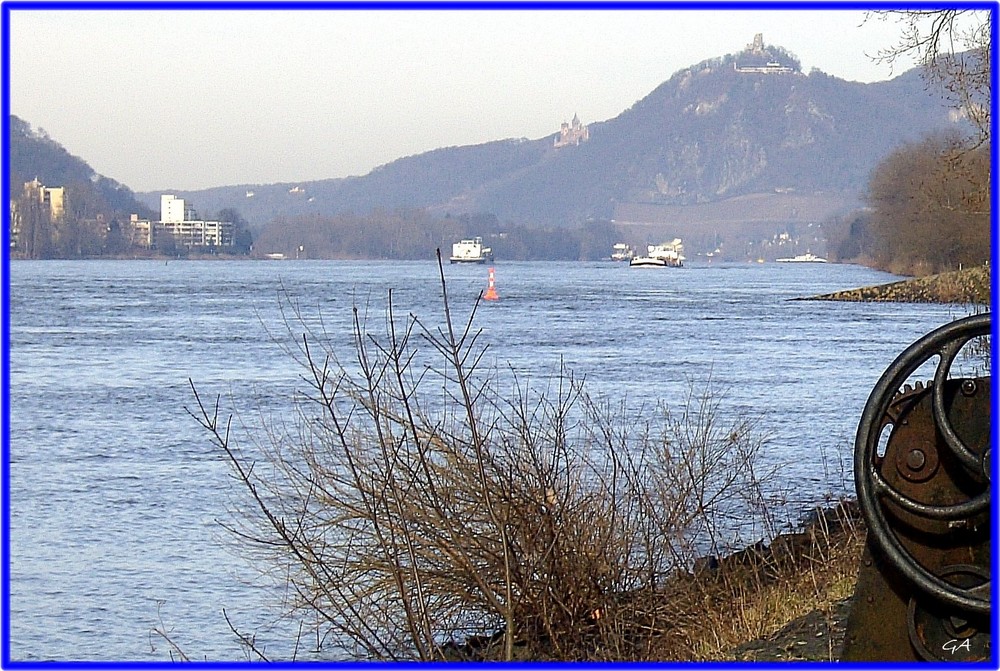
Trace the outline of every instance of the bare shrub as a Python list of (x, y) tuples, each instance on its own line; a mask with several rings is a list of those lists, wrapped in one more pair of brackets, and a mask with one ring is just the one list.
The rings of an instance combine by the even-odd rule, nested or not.
[(231, 527), (286, 578), (298, 613), (320, 623), (323, 636), (358, 658), (394, 660), (487, 659), (640, 660), (663, 654), (662, 636), (680, 636), (699, 612), (698, 593), (672, 578), (691, 570), (697, 556), (724, 551), (742, 522), (761, 511), (761, 480), (754, 461), (764, 441), (754, 420), (741, 416), (725, 422), (718, 390), (692, 390), (677, 409), (664, 405), (633, 417), (624, 406), (598, 402), (586, 395), (584, 383), (565, 370), (541, 389), (509, 372), (486, 366), (473, 314), (459, 331), (452, 321), (442, 267), (443, 325), (435, 327), (414, 316), (396, 318), (390, 296), (384, 336), (369, 334), (362, 313), (355, 308), (353, 361), (343, 365), (313, 337), (303, 335), (298, 352), (307, 383), (290, 430), (271, 424), (252, 455), (238, 445), (217, 406), (207, 407), (195, 391), (198, 406), (192, 413), (210, 433), (256, 505)]

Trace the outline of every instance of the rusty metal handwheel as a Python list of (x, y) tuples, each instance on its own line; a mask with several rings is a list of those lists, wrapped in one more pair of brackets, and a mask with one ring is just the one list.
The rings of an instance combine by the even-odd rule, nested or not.
[[(991, 318), (988, 313), (958, 320), (932, 331), (905, 349), (889, 367), (872, 390), (861, 418), (855, 443), (854, 470), (859, 506), (868, 525), (870, 538), (894, 567), (916, 588), (939, 602), (969, 613), (985, 615), (990, 613), (989, 588), (966, 589), (955, 585), (930, 572), (915, 559), (892, 530), (883, 510), (883, 499), (888, 499), (904, 510), (925, 518), (939, 520), (958, 520), (974, 516), (987, 510), (990, 506), (989, 449), (981, 457), (964, 445), (951, 426), (944, 411), (943, 388), (955, 356), (970, 339), (990, 334)], [(962, 465), (978, 480), (987, 482), (984, 491), (970, 500), (953, 505), (941, 506), (929, 505), (908, 497), (891, 487), (882, 476), (876, 465), (878, 446), (886, 414), (898, 390), (914, 372), (934, 356), (940, 356), (934, 379), (934, 419), (947, 445)]]

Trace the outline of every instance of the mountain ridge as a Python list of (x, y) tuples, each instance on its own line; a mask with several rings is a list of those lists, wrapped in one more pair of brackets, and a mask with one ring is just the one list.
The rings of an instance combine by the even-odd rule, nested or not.
[[(504, 139), (473, 145), (445, 147), (391, 161), (362, 176), (300, 182), (227, 186), (175, 193), (210, 211), (231, 207), (259, 226), (282, 216), (364, 214), (377, 209), (421, 208), (442, 216), (489, 212), (505, 222), (535, 226), (573, 226), (589, 220), (612, 220), (642, 210), (651, 224), (662, 218), (648, 213), (659, 208), (666, 216), (680, 208), (691, 208), (692, 217), (707, 205), (762, 193), (821, 194), (825, 206), (816, 216), (828, 216), (859, 206), (871, 169), (894, 148), (930, 133), (960, 127), (943, 101), (927, 91), (917, 70), (908, 71), (890, 80), (868, 84), (839, 79), (817, 70), (802, 74), (796, 61), (779, 47), (768, 46), (762, 59), (780, 58), (784, 73), (740, 72), (746, 52), (705, 61), (679, 71), (614, 118), (589, 124), (589, 139), (576, 146), (554, 148), (555, 133), (536, 139)], [(153, 206), (161, 191), (136, 194)], [(830, 193), (840, 194), (836, 203), (830, 203)]]

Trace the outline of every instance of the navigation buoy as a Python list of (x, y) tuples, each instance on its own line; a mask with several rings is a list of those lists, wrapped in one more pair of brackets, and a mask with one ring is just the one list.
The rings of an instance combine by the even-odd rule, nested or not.
[(495, 272), (493, 267), (489, 268), (488, 283), (488, 287), (482, 299), (491, 301), (500, 300), (495, 288)]

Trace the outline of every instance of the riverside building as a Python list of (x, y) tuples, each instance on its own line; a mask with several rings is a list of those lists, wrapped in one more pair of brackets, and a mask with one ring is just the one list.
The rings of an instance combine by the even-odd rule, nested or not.
[(192, 205), (171, 194), (162, 194), (161, 199), (161, 216), (159, 221), (140, 220), (137, 215), (132, 215), (130, 223), (133, 231), (133, 242), (148, 248), (155, 248), (164, 235), (172, 236), (176, 244), (191, 248), (196, 247), (219, 248), (233, 247), (234, 241), (234, 223), (200, 219)]

